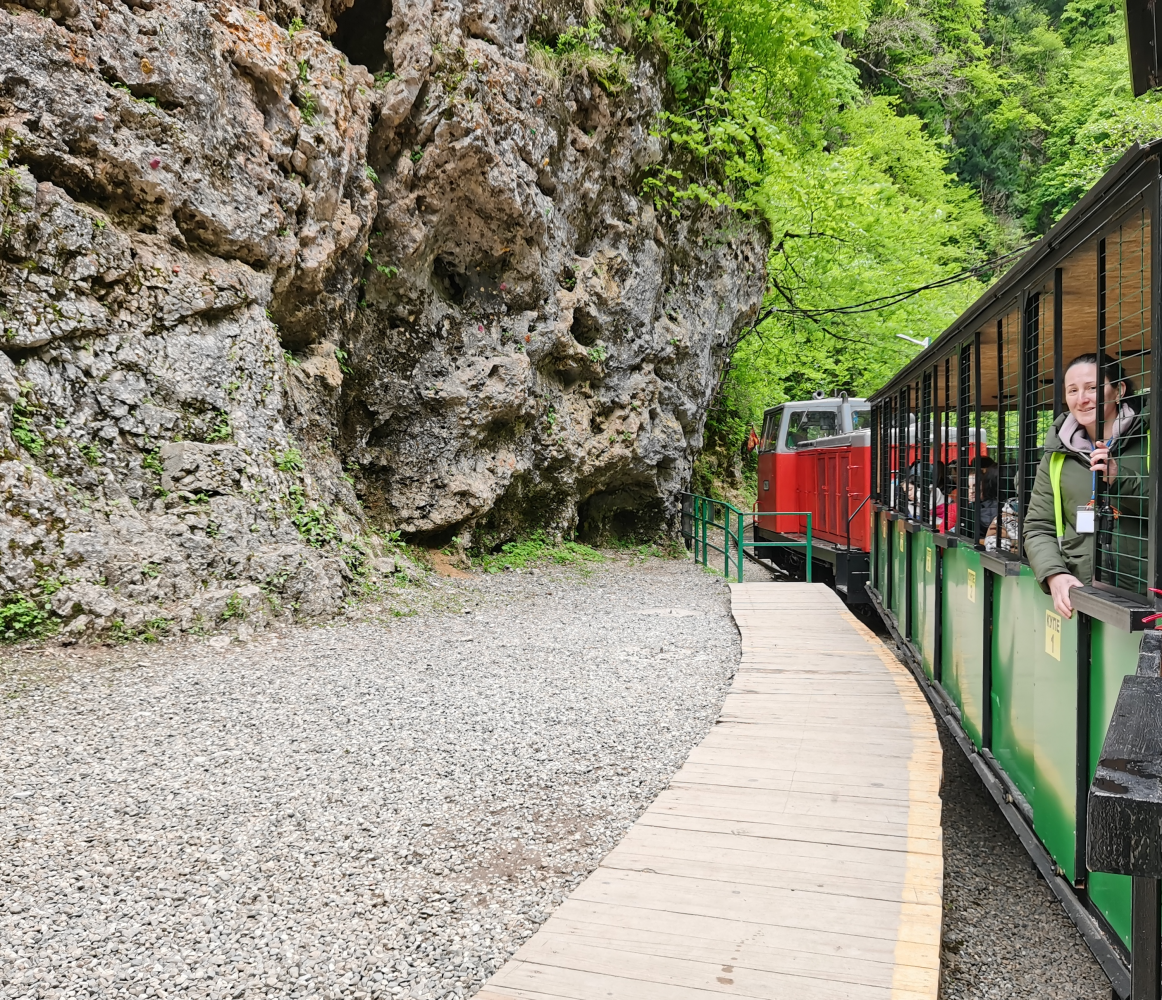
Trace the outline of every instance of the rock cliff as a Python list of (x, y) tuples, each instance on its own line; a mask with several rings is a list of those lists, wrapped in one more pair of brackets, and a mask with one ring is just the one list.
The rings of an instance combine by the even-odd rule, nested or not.
[(764, 240), (755, 230), (718, 211), (659, 215), (641, 193), (643, 179), (671, 153), (651, 132), (664, 102), (664, 71), (648, 50), (621, 56), (613, 24), (581, 60), (535, 43), (587, 22), (583, 9), (543, 9), (513, 0), (355, 0), (273, 0), (256, 9), (208, 0), (31, 0), (0, 8), (0, 604), (23, 595), (81, 628), (185, 628), (293, 608), (306, 615), (333, 610), (364, 572), (392, 570), (377, 531), (429, 543), (495, 544), (531, 528), (586, 533), (637, 531), (666, 524), (700, 446), (703, 420), (726, 349), (757, 309), (764, 281)]

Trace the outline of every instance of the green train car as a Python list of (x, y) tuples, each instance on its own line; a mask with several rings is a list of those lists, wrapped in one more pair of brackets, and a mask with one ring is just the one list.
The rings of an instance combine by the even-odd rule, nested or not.
[[(1129, 993), (1130, 878), (1089, 872), (1085, 865), (1087, 792), (1123, 675), (1134, 672), (1144, 621), (1159, 606), (1150, 589), (1162, 587), (1158, 509), (1160, 416), (1151, 388), (1159, 380), (1162, 270), (1158, 234), (1162, 141), (1131, 149), (1076, 206), (935, 341), (872, 397), (872, 546), (868, 592), (929, 695), (1109, 975), (1116, 994)], [(1044, 451), (1055, 420), (1070, 441), (1070, 416), (1081, 397), (1071, 360), (1087, 354), (1099, 357), (1110, 381), (1097, 377), (1096, 412), (1128, 413), (1116, 443), (1121, 472), (1089, 475), (1089, 500), (1049, 515), (1060, 551), (1090, 551), (1092, 578), (1068, 592), (1073, 614), (1065, 615), (1039, 581), (1028, 550), (1046, 542), (1044, 504), (1052, 485), (1054, 458)]]

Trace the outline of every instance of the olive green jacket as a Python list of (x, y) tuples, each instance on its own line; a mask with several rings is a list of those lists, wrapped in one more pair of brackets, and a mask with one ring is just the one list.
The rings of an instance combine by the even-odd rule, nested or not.
[[(1092, 497), (1092, 476), (1087, 457), (1067, 448), (1058, 436), (1068, 414), (1060, 415), (1048, 432), (1023, 525), (1023, 545), (1033, 572), (1047, 593), (1047, 577), (1068, 572), (1089, 585), (1094, 581), (1095, 534), (1078, 534), (1075, 529), (1077, 507), (1086, 505)], [(1115, 440), (1112, 451), (1117, 463), (1117, 479), (1105, 487), (1108, 500), (1123, 516), (1114, 522), (1113, 532), (1104, 534), (1102, 580), (1128, 590), (1140, 591), (1143, 585), (1136, 581), (1145, 576), (1145, 542), (1147, 497), (1149, 492), (1147, 444), (1143, 419), (1139, 416), (1129, 431)], [(1050, 478), (1050, 454), (1063, 451), (1066, 456), (1061, 475), (1062, 510), (1065, 534), (1058, 545), (1052, 484)]]

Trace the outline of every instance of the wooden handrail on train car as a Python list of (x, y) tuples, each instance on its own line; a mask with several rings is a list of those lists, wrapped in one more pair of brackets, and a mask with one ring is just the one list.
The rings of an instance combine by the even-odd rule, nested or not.
[[(729, 580), (735, 568), (737, 581), (742, 583), (745, 548), (805, 547), (806, 581), (812, 583), (813, 540), (813, 514), (808, 511), (750, 511), (752, 529), (758, 517), (806, 517), (805, 541), (762, 542), (745, 540), (745, 513), (728, 502), (683, 491), (681, 498), (680, 531), (693, 550), (695, 561), (708, 566), (708, 550), (720, 551), (724, 556), (723, 575)], [(723, 530), (723, 546), (719, 547), (707, 539), (710, 528)], [(732, 567), (731, 539), (735, 541), (736, 565)], [(722, 508), (723, 522), (714, 519), (716, 506)], [(731, 520), (735, 522), (736, 530), (732, 531)]]

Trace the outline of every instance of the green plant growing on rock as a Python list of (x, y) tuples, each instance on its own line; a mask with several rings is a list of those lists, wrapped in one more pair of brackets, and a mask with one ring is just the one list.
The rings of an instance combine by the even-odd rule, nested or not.
[(505, 570), (524, 569), (537, 563), (552, 563), (557, 565), (576, 566), (604, 561), (606, 557), (603, 553), (584, 544), (569, 540), (556, 542), (539, 529), (523, 539), (506, 542), (497, 553), (485, 553), (478, 557), (479, 564), (486, 572), (493, 573)]
[(589, 348), (587, 352), (588, 359), (595, 364), (601, 364), (608, 358), (608, 349), (600, 343)]
[(301, 451), (297, 448), (291, 447), (284, 451), (275, 454), (275, 462), (276, 468), (283, 472), (299, 472), (303, 470), (304, 466)]
[(603, 28), (602, 22), (593, 16), (584, 27), (573, 26), (561, 33), (552, 44), (530, 39), (530, 62), (559, 87), (561, 80), (585, 71), (609, 93), (617, 93), (629, 83), (629, 62), (624, 52), (616, 46), (608, 50), (599, 47)]
[(141, 459), (141, 467), (145, 470), (152, 471), (159, 475), (163, 474), (164, 467), (160, 459), (159, 450), (155, 449), (144, 453)]
[(287, 28), (288, 36), (289, 38), (293, 39), (298, 32), (304, 30), (304, 23), (301, 17), (294, 17), (291, 21)]
[(318, 110), (318, 106), (314, 94), (309, 90), (303, 89), (298, 92), (294, 102), (300, 111), (302, 121), (308, 126), (314, 124)]
[(286, 502), (291, 512), (291, 520), (300, 534), (309, 545), (319, 548), (328, 543), (340, 541), (340, 532), (331, 518), (327, 505), (309, 503), (301, 486), (295, 485), (288, 491)]
[(92, 442), (82, 442), (78, 446), (87, 463), (91, 466), (96, 466), (100, 464), (102, 459), (102, 453), (96, 444)]
[(0, 641), (9, 642), (40, 638), (52, 631), (53, 620), (47, 611), (24, 594), (17, 593), (8, 597), (0, 607)]
[(20, 397), (13, 406), (13, 423), (12, 438), (32, 456), (39, 456), (44, 448), (44, 442), (35, 429), (33, 416), (41, 410), (32, 402), (32, 387), (31, 383), (20, 383)]
[(244, 620), (246, 617), (246, 611), (244, 602), (237, 593), (232, 593), (227, 600), (224, 608), (220, 616), (223, 621), (229, 621), (233, 619), (239, 619)]
[(217, 422), (206, 435), (205, 440), (208, 443), (214, 443), (229, 440), (232, 436), (233, 432), (229, 414), (221, 413)]

